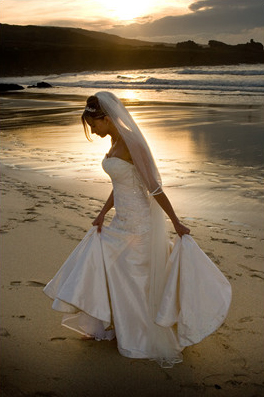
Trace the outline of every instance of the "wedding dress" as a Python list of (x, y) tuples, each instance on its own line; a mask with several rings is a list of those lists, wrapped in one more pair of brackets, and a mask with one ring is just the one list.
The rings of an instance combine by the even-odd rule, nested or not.
[(97, 227), (92, 227), (55, 276), (43, 290), (53, 301), (53, 309), (64, 312), (62, 324), (84, 335), (92, 336), (99, 340), (110, 340), (116, 337), (119, 352), (126, 357), (135, 358), (146, 358), (158, 361), (161, 366), (168, 367), (183, 360), (181, 352), (185, 346), (198, 342), (218, 328), (225, 319), (231, 299), (231, 288), (229, 283), (220, 271), (200, 249), (191, 237), (186, 235), (177, 240), (164, 265), (164, 284), (159, 305), (154, 317), (149, 304), (151, 256), (151, 238), (152, 222), (150, 198), (134, 165), (119, 158), (106, 156), (103, 161), (103, 168), (109, 175), (113, 183), (115, 215), (109, 226), (103, 226), (101, 233), (97, 233)]

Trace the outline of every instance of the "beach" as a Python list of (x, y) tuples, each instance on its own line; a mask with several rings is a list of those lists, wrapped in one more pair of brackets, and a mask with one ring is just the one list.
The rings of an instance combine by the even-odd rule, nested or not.
[[(161, 173), (165, 190), (181, 220), (190, 227), (193, 238), (230, 281), (233, 293), (232, 303), (224, 324), (214, 333), (198, 344), (184, 349), (183, 362), (170, 369), (161, 368), (153, 361), (123, 358), (116, 349), (116, 341), (82, 341), (79, 335), (61, 326), (61, 314), (51, 310), (51, 302), (41, 290), (54, 275), (91, 226), (93, 220), (101, 209), (111, 190), (109, 178), (101, 170), (101, 161), (109, 147), (109, 141), (96, 140), (88, 143), (83, 133), (80, 117), (86, 97), (45, 93), (32, 92), (1, 94), (2, 115), (1, 140), (1, 265), (1, 395), (6, 397), (33, 396), (85, 397), (90, 396), (221, 396), (262, 396), (264, 391), (263, 370), (263, 298), (264, 294), (263, 205), (263, 109), (259, 106), (230, 104), (223, 106), (204, 104), (170, 103), (128, 100), (126, 104), (147, 137)], [(176, 238), (168, 221), (168, 232), (172, 240)], [(112, 210), (106, 220), (107, 224), (113, 214)]]

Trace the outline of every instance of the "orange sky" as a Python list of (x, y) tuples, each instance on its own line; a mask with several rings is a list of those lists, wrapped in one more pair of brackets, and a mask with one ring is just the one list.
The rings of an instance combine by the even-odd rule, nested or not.
[(69, 0), (65, 1), (61, 0), (5, 0), (1, 6), (1, 23), (28, 25), (26, 24), (46, 25), (55, 24), (60, 25), (64, 22), (69, 26), (78, 24), (78, 27), (86, 27), (87, 23), (98, 24), (105, 28), (109, 28), (113, 25), (123, 23), (127, 24), (147, 17), (157, 19), (167, 15), (178, 15), (188, 12), (188, 5), (194, 1), (188, 0), (168, 0), (164, 1), (158, 0), (133, 0), (129, 1), (123, 0)]
[(264, 34), (263, 0), (127, 0), (2, 0), (1, 7), (0, 22), (17, 25), (39, 25), (73, 27), (104, 32), (118, 35), (122, 37), (160, 42), (177, 42), (191, 40), (203, 44), (212, 39), (221, 41), (231, 44), (244, 43), (252, 39), (263, 42)]

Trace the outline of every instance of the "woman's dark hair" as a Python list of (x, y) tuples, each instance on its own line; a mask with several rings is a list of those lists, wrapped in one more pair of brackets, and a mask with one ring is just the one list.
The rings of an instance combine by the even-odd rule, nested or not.
[(86, 120), (87, 117), (90, 117), (94, 119), (102, 119), (107, 115), (101, 107), (98, 98), (95, 96), (89, 96), (87, 100), (85, 109), (81, 117), (84, 130), (86, 136), (89, 141), (92, 141), (90, 134), (89, 126)]

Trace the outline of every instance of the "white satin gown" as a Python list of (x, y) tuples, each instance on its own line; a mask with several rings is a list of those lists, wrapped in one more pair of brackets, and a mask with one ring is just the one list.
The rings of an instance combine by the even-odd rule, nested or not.
[(124, 356), (132, 358), (146, 358), (158, 361), (161, 366), (168, 367), (183, 360), (181, 352), (185, 346), (198, 342), (218, 328), (226, 317), (231, 298), (231, 288), (229, 283), (220, 271), (200, 249), (189, 235), (177, 240), (166, 264), (167, 274), (166, 283), (156, 318), (152, 318), (149, 302), (151, 257), (150, 252), (151, 224), (150, 199), (140, 180), (134, 165), (116, 157), (104, 157), (103, 168), (110, 175), (113, 185), (115, 214), (109, 227), (103, 226), (100, 235), (95, 227), (91, 228), (54, 277), (43, 290), (53, 301), (52, 308), (65, 313), (61, 324), (87, 336), (92, 336), (98, 340), (110, 340), (116, 337), (119, 352)]

